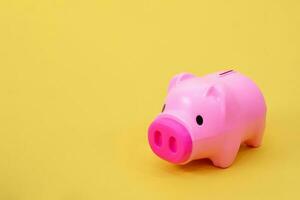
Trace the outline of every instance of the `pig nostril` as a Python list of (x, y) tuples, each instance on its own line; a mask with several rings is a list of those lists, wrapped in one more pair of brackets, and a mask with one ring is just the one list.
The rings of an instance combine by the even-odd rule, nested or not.
[(169, 149), (174, 153), (176, 153), (177, 149), (177, 143), (175, 138), (174, 137), (170, 137), (169, 140)]
[(158, 131), (157, 130), (154, 134), (154, 141), (156, 145), (160, 147), (162, 144), (162, 136), (160, 132)]

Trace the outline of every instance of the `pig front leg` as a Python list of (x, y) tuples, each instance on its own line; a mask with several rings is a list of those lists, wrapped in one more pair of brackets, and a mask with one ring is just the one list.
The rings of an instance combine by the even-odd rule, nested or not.
[(241, 141), (240, 138), (229, 137), (222, 147), (220, 149), (218, 153), (210, 158), (215, 166), (222, 168), (226, 168), (230, 166), (234, 161), (239, 150), (240, 145)]

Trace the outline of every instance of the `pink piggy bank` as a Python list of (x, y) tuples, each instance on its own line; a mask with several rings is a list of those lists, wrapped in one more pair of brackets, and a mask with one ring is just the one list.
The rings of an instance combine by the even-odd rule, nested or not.
[(148, 131), (148, 140), (152, 150), (156, 155), (165, 160), (175, 164), (184, 164), (196, 159), (209, 158), (215, 166), (223, 168), (229, 167), (234, 161), (241, 144), (244, 143), (252, 147), (257, 147), (261, 144), (265, 125), (266, 113), (266, 105), (262, 94), (257, 86), (250, 79), (238, 72), (231, 70), (211, 74), (201, 77), (197, 77), (188, 73), (184, 73), (174, 76), (169, 85), (168, 92), (162, 111), (151, 124)]

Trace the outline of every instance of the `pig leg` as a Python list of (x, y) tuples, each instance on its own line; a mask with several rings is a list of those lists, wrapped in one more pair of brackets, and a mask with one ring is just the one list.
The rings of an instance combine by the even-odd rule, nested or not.
[(261, 131), (254, 133), (252, 137), (249, 139), (245, 141), (245, 144), (251, 147), (259, 147), (261, 145), (263, 136), (263, 132)]
[(241, 140), (238, 138), (231, 140), (231, 138), (228, 138), (228, 140), (224, 145), (219, 151), (220, 152), (213, 156), (212, 155), (211, 159), (214, 165), (221, 168), (226, 168), (230, 166), (234, 161), (239, 150)]
[(251, 147), (259, 147), (261, 145), (263, 136), (264, 128), (264, 120), (256, 129), (250, 138), (251, 139), (246, 140), (245, 143), (247, 145)]

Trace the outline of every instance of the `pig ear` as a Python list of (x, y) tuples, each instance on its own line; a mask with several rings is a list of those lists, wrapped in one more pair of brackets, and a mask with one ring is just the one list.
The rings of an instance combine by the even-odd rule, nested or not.
[(173, 88), (179, 83), (185, 80), (189, 79), (196, 76), (192, 75), (194, 74), (186, 73), (182, 73), (175, 75), (171, 80), (169, 84), (168, 91), (169, 91)]
[(205, 96), (211, 98), (215, 99), (221, 106), (221, 113), (226, 119), (226, 111), (230, 110), (230, 108), (228, 108), (228, 105), (226, 101), (226, 96), (223, 87), (219, 85), (213, 85), (209, 87), (208, 86), (207, 92), (206, 90)]
[(212, 85), (210, 86), (209, 86), (205, 94), (206, 97), (212, 97), (216, 99), (217, 100), (225, 100), (225, 97), (223, 89), (218, 85)]

